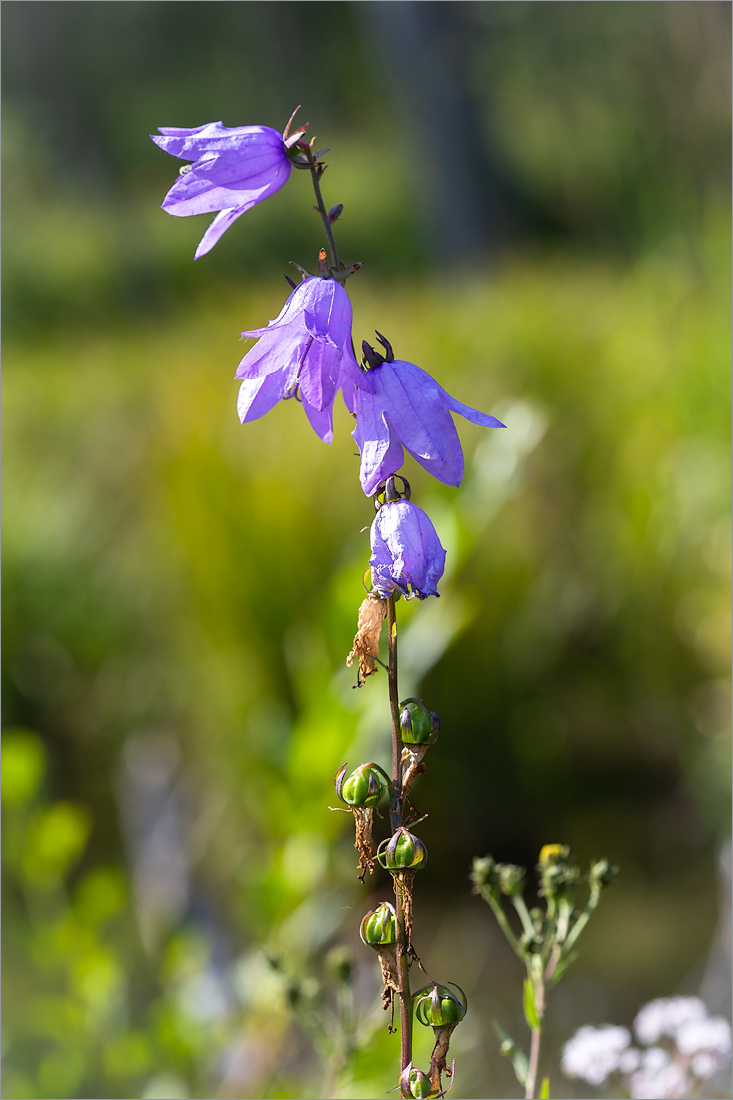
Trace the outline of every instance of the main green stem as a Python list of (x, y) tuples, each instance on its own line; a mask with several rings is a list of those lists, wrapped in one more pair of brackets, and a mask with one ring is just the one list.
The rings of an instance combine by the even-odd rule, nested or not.
[[(402, 746), (399, 715), (399, 696), (397, 674), (397, 635), (395, 601), (393, 596), (388, 598), (387, 613), (388, 637), (388, 670), (389, 698), (392, 728), (393, 760), (393, 779), (390, 800), (390, 821), (393, 834), (402, 825), (403, 815), (401, 771), (401, 760)], [(412, 1006), (409, 975), (410, 958), (405, 913), (404, 887), (398, 876), (393, 875), (396, 903), (396, 948), (400, 1003), (401, 1071), (412, 1062)]]

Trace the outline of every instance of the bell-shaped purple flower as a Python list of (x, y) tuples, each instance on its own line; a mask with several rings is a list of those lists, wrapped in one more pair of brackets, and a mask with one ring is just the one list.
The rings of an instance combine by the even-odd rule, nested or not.
[(219, 121), (194, 128), (160, 127), (160, 136), (150, 135), (153, 141), (171, 155), (194, 162), (181, 169), (181, 174), (164, 199), (161, 207), (172, 215), (181, 216), (218, 212), (199, 244), (195, 254), (195, 260), (207, 253), (239, 216), (280, 189), (288, 180), (291, 168), (284, 136), (272, 128), (263, 126), (225, 127)]
[(370, 539), (372, 554), (370, 561), (373, 590), (384, 600), (399, 591), (408, 599), (414, 596), (421, 599), (438, 594), (436, 586), (444, 571), (446, 553), (427, 514), (408, 500), (402, 499), (381, 505), (370, 529)]
[(314, 276), (301, 283), (290, 296), (279, 316), (265, 327), (244, 332), (242, 337), (259, 337), (258, 343), (243, 357), (235, 376), (242, 380), (238, 398), (238, 413), (242, 423), (257, 419), (269, 411), (278, 401), (297, 396), (301, 401), (312, 427), (325, 442), (330, 443), (333, 437), (332, 408), (337, 389), (341, 386), (353, 402), (354, 387), (371, 386), (370, 380), (357, 364), (351, 344), (352, 308), (347, 293), (341, 284), (334, 280)]
[(399, 360), (387, 360), (367, 371), (366, 376), (372, 384), (371, 391), (362, 386), (355, 398), (356, 426), (352, 434), (359, 448), (361, 456), (360, 481), (365, 494), (371, 495), (383, 481), (400, 469), (404, 460), (403, 447), (432, 475), (449, 485), (459, 485), (464, 471), (463, 451), (451, 414), (456, 412), (477, 424), (492, 427), (506, 427), (501, 421), (455, 400), (427, 373), (412, 363)]

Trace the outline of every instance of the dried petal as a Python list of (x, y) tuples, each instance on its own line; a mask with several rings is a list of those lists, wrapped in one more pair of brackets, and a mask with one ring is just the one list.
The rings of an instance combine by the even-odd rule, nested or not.
[(357, 685), (362, 686), (366, 679), (377, 671), (376, 659), (378, 655), (380, 634), (387, 609), (386, 601), (371, 592), (359, 607), (358, 629), (354, 639), (353, 647), (346, 660), (347, 666), (351, 668), (355, 657), (358, 661)]

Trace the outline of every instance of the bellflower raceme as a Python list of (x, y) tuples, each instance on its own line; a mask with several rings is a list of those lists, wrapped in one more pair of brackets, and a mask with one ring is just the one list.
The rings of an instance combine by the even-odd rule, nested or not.
[(364, 493), (372, 495), (380, 483), (400, 469), (404, 460), (403, 447), (432, 475), (449, 485), (459, 485), (464, 471), (463, 452), (451, 414), (456, 412), (477, 424), (492, 427), (505, 427), (501, 421), (455, 400), (429, 375), (416, 365), (405, 361), (386, 359), (365, 373), (372, 384), (371, 391), (364, 386), (355, 395), (356, 426), (352, 434), (359, 448), (361, 456), (360, 480)]
[(239, 216), (279, 190), (288, 180), (291, 170), (287, 149), (300, 132), (287, 139), (275, 129), (263, 126), (225, 127), (219, 121), (198, 127), (188, 128), (160, 127), (160, 136), (151, 135), (153, 142), (172, 155), (194, 163), (181, 169), (181, 174), (164, 199), (162, 209), (173, 215), (180, 217), (219, 211), (202, 238), (195, 253), (195, 260), (207, 253)]
[(342, 386), (353, 403), (354, 387), (371, 387), (371, 380), (358, 366), (351, 345), (352, 308), (346, 290), (335, 280), (314, 276), (301, 283), (290, 296), (279, 316), (265, 327), (244, 332), (242, 337), (259, 337), (258, 343), (243, 357), (235, 376), (242, 380), (238, 398), (238, 413), (242, 423), (260, 418), (282, 399), (299, 396), (312, 427), (325, 442), (330, 443), (333, 437), (332, 408), (337, 389)]
[(371, 556), (370, 561), (373, 590), (384, 599), (401, 592), (408, 600), (414, 596), (421, 599), (438, 594), (436, 586), (444, 571), (446, 553), (427, 514), (409, 501), (404, 499), (383, 504), (375, 516), (370, 532)]

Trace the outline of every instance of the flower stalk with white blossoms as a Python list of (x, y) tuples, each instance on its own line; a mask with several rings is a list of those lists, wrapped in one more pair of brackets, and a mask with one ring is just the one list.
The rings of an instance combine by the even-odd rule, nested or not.
[[(395, 357), (389, 341), (377, 332), (381, 352), (363, 341), (361, 363), (357, 362), (352, 337), (352, 306), (343, 283), (363, 265), (345, 266), (339, 257), (332, 227), (343, 210), (341, 203), (327, 209), (320, 187), (325, 165), (304, 136), (308, 126), (292, 129), (294, 114), (282, 134), (267, 126), (224, 127), (220, 121), (193, 128), (163, 128), (151, 139), (167, 152), (188, 162), (163, 201), (163, 209), (177, 216), (216, 213), (196, 250), (195, 259), (205, 255), (241, 215), (283, 188), (294, 168), (309, 171), (325, 238), (315, 274), (294, 263), (303, 280), (298, 286), (288, 278), (293, 291), (275, 320), (241, 334), (258, 341), (241, 360), (235, 376), (241, 381), (237, 409), (242, 424), (260, 418), (285, 399), (298, 399), (315, 433), (327, 444), (333, 441), (333, 404), (338, 391), (355, 420), (353, 435), (360, 452), (360, 480), (363, 493), (373, 498), (376, 512), (370, 531), (371, 590), (360, 607), (357, 633), (347, 663), (358, 662), (357, 686), (362, 686), (380, 668), (379, 643), (385, 618), (387, 623), (387, 683), (392, 732), (392, 776), (372, 761), (350, 772), (344, 763), (336, 773), (336, 794), (355, 818), (360, 880), (380, 866), (392, 876), (395, 903), (384, 902), (361, 922), (362, 940), (379, 953), (384, 985), (383, 1001), (393, 1011), (398, 998), (401, 1039), (399, 1089), (402, 1097), (438, 1097), (444, 1094), (443, 1074), (454, 1081), (447, 1059), (451, 1033), (466, 1013), (466, 998), (458, 986), (433, 981), (412, 996), (409, 969), (419, 959), (412, 943), (414, 877), (428, 859), (425, 845), (413, 831), (422, 819), (409, 800), (412, 784), (425, 769), (424, 756), (439, 734), (440, 722), (419, 699), (400, 700), (397, 672), (397, 600), (436, 597), (447, 555), (428, 515), (411, 501), (410, 483), (399, 473), (407, 451), (425, 470), (447, 485), (457, 486), (463, 477), (463, 453), (452, 415), (456, 413), (482, 426), (505, 427), (498, 419), (454, 400), (423, 368)], [(412, 1064), (413, 1010), (420, 1022), (435, 1029), (435, 1047), (427, 1073)], [(373, 835), (374, 812), (382, 797), (388, 798), (390, 835), (377, 844)]]

